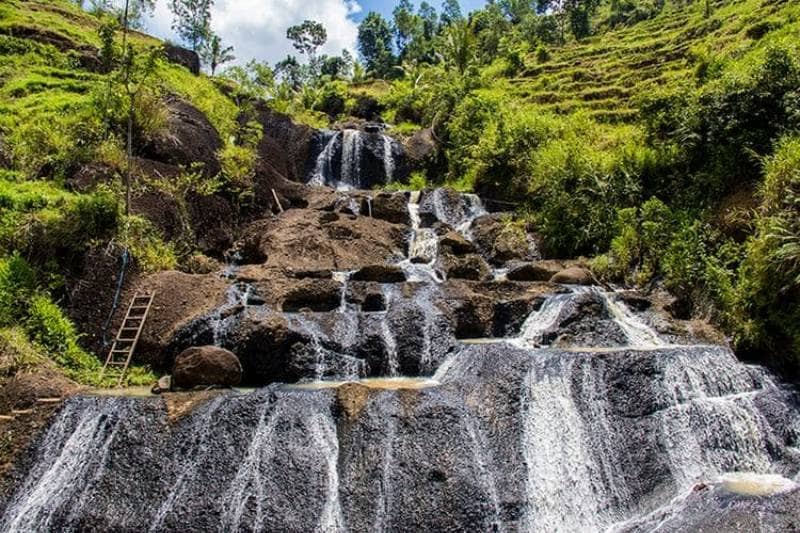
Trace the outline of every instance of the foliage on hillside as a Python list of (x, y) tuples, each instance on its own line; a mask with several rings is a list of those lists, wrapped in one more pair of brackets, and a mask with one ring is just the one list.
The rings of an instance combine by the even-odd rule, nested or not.
[[(122, 58), (119, 30), (114, 20), (85, 13), (67, 1), (7, 1), (0, 6), (0, 156), (8, 162), (7, 168), (0, 170), (0, 280), (4, 299), (0, 304), (0, 328), (21, 323), (30, 340), (59, 364), (69, 377), (88, 384), (99, 384), (100, 361), (80, 348), (78, 332), (55, 303), (64, 297), (65, 279), (77, 273), (89, 248), (108, 242), (129, 248), (139, 268), (150, 271), (176, 266), (176, 244), (165, 242), (147, 219), (122, 214), (122, 180), (126, 164), (124, 138), (127, 113), (126, 90), (114, 65)], [(142, 88), (136, 92), (134, 129), (140, 138), (157, 133), (164, 127), (165, 113), (161, 97), (171, 93), (185, 98), (206, 115), (224, 140), (232, 137), (237, 129), (237, 107), (210, 78), (194, 76), (183, 67), (167, 62), (158, 52), (161, 42), (134, 32), (128, 37), (135, 54), (133, 76)], [(88, 164), (102, 166), (112, 178), (88, 192), (68, 191), (65, 180)], [(144, 383), (154, 379), (146, 370), (134, 369), (128, 381)], [(24, 281), (13, 273), (25, 272)]]

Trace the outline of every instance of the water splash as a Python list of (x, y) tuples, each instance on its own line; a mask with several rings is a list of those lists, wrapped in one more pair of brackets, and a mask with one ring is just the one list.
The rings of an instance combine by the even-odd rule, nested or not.
[(523, 324), (521, 328), (519, 337), (511, 340), (510, 342), (515, 345), (522, 348), (534, 348), (542, 344), (544, 335), (555, 327), (562, 316), (563, 311), (568, 303), (575, 297), (575, 293), (563, 293), (549, 296), (542, 304), (540, 308), (530, 314)]

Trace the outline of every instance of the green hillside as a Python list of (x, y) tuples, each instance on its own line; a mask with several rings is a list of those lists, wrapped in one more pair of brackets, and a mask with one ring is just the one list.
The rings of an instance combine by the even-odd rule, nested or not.
[[(508, 78), (507, 94), (522, 101), (541, 105), (545, 109), (564, 115), (584, 108), (599, 120), (636, 121), (637, 98), (666, 85), (684, 82), (693, 78), (696, 65), (709, 55), (722, 54), (734, 56), (747, 52), (772, 27), (781, 27), (788, 16), (796, 16), (796, 8), (787, 3), (751, 1), (712, 2), (712, 16), (706, 18), (702, 3), (667, 6), (661, 14), (630, 27), (621, 27), (553, 50), (547, 61), (537, 61), (533, 55), (526, 57), (526, 69), (520, 76)], [(783, 27), (784, 35), (796, 35), (796, 29)]]

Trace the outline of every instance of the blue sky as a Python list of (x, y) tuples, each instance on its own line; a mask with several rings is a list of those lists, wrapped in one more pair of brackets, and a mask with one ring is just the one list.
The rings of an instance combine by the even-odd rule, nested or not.
[[(216, 0), (212, 12), (212, 28), (226, 44), (234, 46), (237, 63), (243, 64), (252, 59), (273, 63), (295, 52), (285, 37), (286, 29), (307, 19), (317, 20), (325, 25), (328, 35), (328, 42), (322, 51), (328, 54), (338, 54), (344, 49), (355, 51), (358, 23), (370, 10), (377, 10), (389, 18), (396, 1), (364, 0)], [(171, 29), (172, 15), (167, 7), (167, 0), (157, 0), (155, 14), (146, 24), (146, 30), (157, 36), (178, 42)], [(486, 0), (461, 0), (462, 9), (466, 13), (484, 4)], [(427, 0), (439, 10), (441, 0)], [(418, 5), (422, 0), (415, 0), (413, 4)]]
[[(393, 1), (369, 0), (361, 0), (360, 3), (362, 10), (361, 16), (370, 11), (377, 11), (381, 13), (386, 17), (390, 17), (394, 7), (398, 3)], [(465, 14), (485, 4), (485, 0), (461, 0), (462, 9)], [(439, 0), (429, 0), (427, 1), (439, 10), (440, 6)], [(417, 0), (413, 2), (417, 7), (423, 0)], [(360, 20), (360, 16), (355, 18)]]

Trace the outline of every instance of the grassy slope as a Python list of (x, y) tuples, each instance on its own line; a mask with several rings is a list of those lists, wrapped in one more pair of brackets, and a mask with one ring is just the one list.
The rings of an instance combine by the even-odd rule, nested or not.
[[(77, 106), (88, 105), (92, 90), (99, 89), (104, 77), (80, 68), (80, 50), (95, 50), (100, 46), (98, 31), (100, 21), (64, 0), (5, 0), (0, 7), (0, 127), (7, 135), (18, 123), (39, 120), (52, 113), (70, 112)], [(224, 138), (233, 131), (236, 113), (235, 105), (220, 92), (215, 83), (206, 77), (195, 77), (183, 67), (162, 62), (155, 77), (165, 90), (181, 95), (205, 112)], [(133, 31), (131, 41), (135, 47), (142, 48), (160, 45), (160, 41)]]
[[(97, 102), (96, 94), (108, 88), (106, 77), (85, 68), (86, 56), (96, 56), (100, 42), (98, 31), (101, 22), (65, 0), (4, 0), (0, 5), (0, 136), (12, 158), (12, 169), (0, 169), (0, 257), (13, 251), (20, 238), (24, 238), (24, 228), (54, 220), (56, 225), (80, 199), (90, 195), (66, 191), (58, 175), (47, 175), (47, 180), (36, 179), (24, 161), (24, 154), (36, 149), (37, 139), (30, 134), (42, 130), (49, 141), (57, 141), (49, 150), (56, 153), (68, 153), (83, 142), (67, 125), (80, 123)], [(226, 141), (234, 130), (237, 108), (220, 90), (216, 83), (204, 76), (195, 76), (182, 67), (162, 60), (152, 80), (164, 92), (179, 94), (204, 112)], [(72, 372), (73, 377), (88, 383), (96, 383), (98, 366), (92, 360), (90, 365)], [(129, 39), (137, 49), (158, 46), (160, 41), (134, 31)], [(103, 158), (109, 147), (88, 146), (89, 158)], [(153, 378), (136, 367), (129, 378), (138, 382), (148, 382)], [(119, 139), (111, 141), (112, 161), (118, 161), (123, 148)], [(63, 130), (71, 133), (59, 136), (50, 133)], [(18, 150), (20, 143), (28, 145)]]
[(754, 41), (747, 32), (756, 24), (772, 21), (794, 21), (798, 14), (798, 6), (790, 2), (764, 2), (760, 0), (715, 1), (710, 19), (704, 16), (703, 1), (680, 7), (668, 2), (663, 12), (655, 18), (607, 32), (551, 50), (551, 58), (539, 64), (532, 55), (527, 58), (527, 71), (520, 76), (499, 81), (496, 88), (504, 91), (511, 98), (562, 114), (584, 109), (597, 119), (608, 121), (633, 121), (637, 118), (636, 98), (658, 87), (692, 79), (696, 55), (725, 53), (736, 56), (751, 48)]

